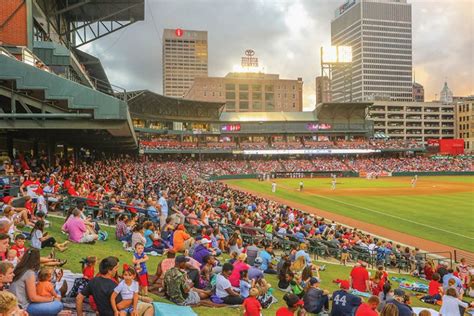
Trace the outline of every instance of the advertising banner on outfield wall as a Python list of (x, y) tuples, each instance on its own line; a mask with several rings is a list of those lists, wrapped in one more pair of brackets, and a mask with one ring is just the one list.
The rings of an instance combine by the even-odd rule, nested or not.
[(291, 150), (253, 150), (233, 151), (234, 154), (255, 155), (288, 155), (294, 154), (303, 155), (320, 154), (324, 155), (325, 154), (361, 154), (378, 153), (382, 150), (364, 149), (293, 149)]

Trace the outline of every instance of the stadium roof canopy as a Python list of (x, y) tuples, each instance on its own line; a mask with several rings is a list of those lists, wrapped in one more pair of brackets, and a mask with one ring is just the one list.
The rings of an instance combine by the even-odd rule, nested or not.
[(0, 118), (0, 131), (14, 134), (20, 138), (47, 140), (51, 143), (61, 143), (69, 145), (97, 148), (104, 150), (134, 150), (138, 145), (131, 118), (125, 101), (114, 96), (106, 94), (18, 60), (14, 57), (7, 54), (0, 54)]
[(312, 122), (317, 120), (314, 110), (310, 112), (237, 112), (225, 112), (221, 113), (220, 120), (222, 122)]
[(128, 101), (129, 110), (132, 118), (148, 120), (157, 119), (167, 121), (185, 121), (196, 122), (200, 121), (211, 122), (218, 122), (224, 106), (223, 102), (209, 102), (188, 100), (179, 98), (167, 97), (148, 90), (139, 90), (137, 91), (127, 92), (126, 100)]
[(335, 122), (364, 121), (367, 116), (367, 108), (374, 104), (371, 102), (364, 102), (342, 103), (337, 103), (334, 102), (330, 103), (324, 103), (320, 104), (316, 107), (315, 111), (319, 120), (327, 122)]

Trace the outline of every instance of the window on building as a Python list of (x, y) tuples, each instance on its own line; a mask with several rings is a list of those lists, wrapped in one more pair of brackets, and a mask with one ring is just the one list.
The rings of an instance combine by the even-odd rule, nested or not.
[(235, 99), (236, 93), (234, 92), (226, 92), (226, 98), (227, 100), (231, 100)]
[(265, 109), (266, 111), (270, 111), (274, 110), (274, 105), (273, 101), (266, 101), (265, 104)]
[(274, 99), (274, 94), (272, 93), (265, 93), (265, 100), (268, 101), (273, 101)]
[(262, 90), (262, 86), (258, 84), (254, 84), (252, 85), (252, 89), (255, 93), (255, 91), (260, 91)]
[(262, 110), (262, 102), (260, 101), (253, 101), (253, 110)]
[(242, 110), (248, 110), (249, 108), (249, 102), (247, 101), (240, 101), (239, 104), (239, 109)]
[(225, 86), (226, 90), (235, 91), (235, 84), (225, 84)]
[(252, 95), (252, 99), (255, 100), (261, 100), (262, 98), (262, 93), (260, 92), (253, 92)]
[(229, 110), (235, 110), (235, 101), (227, 101), (226, 104), (226, 109)]
[(248, 91), (249, 89), (249, 85), (247, 84), (240, 84), (239, 86), (239, 90), (242, 91)]
[(248, 92), (239, 92), (239, 99), (242, 100), (247, 100), (249, 99), (249, 95)]
[(274, 86), (272, 85), (265, 85), (265, 91), (268, 92), (273, 92), (274, 90)]

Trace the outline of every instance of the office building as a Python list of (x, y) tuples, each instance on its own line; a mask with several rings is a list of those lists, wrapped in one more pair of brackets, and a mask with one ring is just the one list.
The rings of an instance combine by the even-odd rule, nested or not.
[(200, 31), (176, 29), (165, 29), (163, 33), (163, 50), (162, 54), (163, 76), (163, 93), (165, 96), (178, 97), (183, 97), (192, 85), (195, 77), (208, 75), (208, 48), (207, 31)]
[(186, 99), (202, 101), (226, 102), (225, 111), (230, 112), (278, 112), (283, 111), (287, 112), (302, 111), (303, 105), (303, 82), (301, 77), (295, 80), (280, 79), (279, 74), (268, 74), (252, 72), (232, 72), (223, 77), (199, 77), (195, 78), (193, 86), (185, 96)]
[(317, 77), (316, 78), (316, 104), (324, 103), (328, 103), (332, 102), (331, 92), (330, 79), (326, 76), (319, 76)]
[(469, 96), (467, 97), (454, 97), (453, 102), (455, 107), (456, 115), (456, 138), (464, 139), (464, 149), (466, 153), (474, 153), (474, 96)]
[(412, 92), (413, 101), (416, 102), (424, 102), (424, 88), (421, 84), (414, 82), (413, 81)]
[[(335, 69), (332, 76), (332, 97), (334, 102), (339, 102), (343, 100), (344, 95), (352, 94), (352, 101), (367, 101), (385, 98), (396, 101), (412, 101), (412, 28), (411, 5), (405, 0), (348, 0), (335, 11), (335, 17), (331, 23), (331, 41), (332, 45), (352, 46), (352, 85), (348, 87), (342, 72)], [(346, 89), (352, 89), (351, 93), (347, 93)]]
[(393, 139), (414, 140), (424, 142), (428, 139), (454, 138), (455, 134), (455, 110), (453, 104), (443, 104), (440, 102), (414, 102), (392, 101), (375, 101), (369, 112), (374, 122), (374, 133), (384, 134)]

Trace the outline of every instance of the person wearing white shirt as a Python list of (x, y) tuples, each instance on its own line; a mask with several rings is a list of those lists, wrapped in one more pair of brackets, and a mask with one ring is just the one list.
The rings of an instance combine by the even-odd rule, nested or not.
[(464, 308), (464, 309), (468, 307), (468, 303), (466, 303), (458, 299), (457, 296), (456, 290), (453, 288), (448, 288), (445, 295), (443, 295), (442, 300), (442, 304), (439, 315), (442, 316), (460, 316), (464, 315), (460, 313), (460, 307)]

